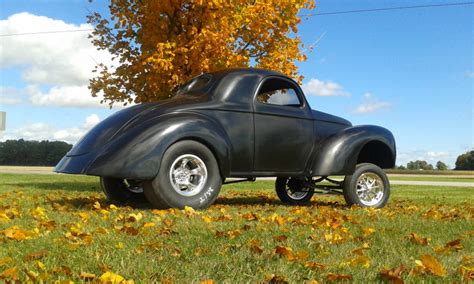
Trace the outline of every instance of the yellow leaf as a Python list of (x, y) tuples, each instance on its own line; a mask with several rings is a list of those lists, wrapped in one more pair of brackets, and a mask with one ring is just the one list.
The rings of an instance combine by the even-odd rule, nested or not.
[(125, 280), (125, 278), (119, 275), (109, 271), (108, 271), (104, 273), (99, 277), (99, 280), (104, 283), (110, 283), (114, 284), (116, 283), (120, 283)]
[(444, 277), (447, 273), (444, 267), (443, 266), (437, 259), (430, 255), (422, 255), (420, 261), (416, 262), (419, 266), (422, 266), (425, 270), (426, 271), (431, 273), (434, 275)]
[(394, 284), (402, 284), (404, 283), (401, 277), (402, 273), (405, 271), (405, 267), (403, 265), (399, 265), (401, 266), (392, 269), (388, 269), (384, 268), (379, 274), (380, 278), (385, 281), (388, 281)]
[(304, 266), (307, 268), (314, 269), (312, 270), (321, 269), (325, 269), (326, 267), (326, 265), (319, 263), (311, 261), (307, 261), (309, 262), (305, 262)]
[(8, 257), (4, 257), (0, 259), (0, 267), (4, 266), (12, 261), (12, 258)]
[(91, 273), (83, 272), (81, 272), (79, 276), (82, 279), (86, 280), (86, 281), (95, 279), (96, 277), (96, 275)]
[(428, 238), (424, 238), (419, 236), (415, 233), (410, 233), (407, 237), (411, 242), (422, 245), (428, 245), (428, 242), (431, 240)]
[(345, 280), (352, 280), (352, 276), (347, 274), (342, 274), (328, 273), (326, 276), (326, 280), (331, 282)]
[(373, 232), (374, 234), (376, 230), (374, 228), (368, 227), (366, 228), (364, 228), (362, 229), (363, 233), (364, 236), (368, 236), (373, 234)]
[(36, 262), (36, 266), (41, 270), (45, 271), (46, 269), (46, 267), (41, 261), (37, 260)]
[(5, 270), (1, 273), (0, 274), (0, 279), (6, 279), (17, 280), (17, 269), (16, 267), (12, 267), (12, 268)]
[(143, 225), (144, 228), (154, 227), (156, 224), (152, 222), (145, 222)]

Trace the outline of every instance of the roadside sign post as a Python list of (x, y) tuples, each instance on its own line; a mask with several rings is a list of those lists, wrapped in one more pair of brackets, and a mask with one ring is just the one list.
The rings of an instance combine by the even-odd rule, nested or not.
[(6, 112), (0, 111), (0, 131), (4, 131), (6, 127)]

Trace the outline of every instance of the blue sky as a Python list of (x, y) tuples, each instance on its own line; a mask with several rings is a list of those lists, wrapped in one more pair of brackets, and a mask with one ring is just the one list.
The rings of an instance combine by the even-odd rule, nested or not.
[[(396, 137), (399, 155), (397, 165), (416, 159), (425, 159), (433, 163), (440, 159), (453, 166), (457, 156), (473, 147), (474, 136), (473, 125), (473, 94), (474, 72), (473, 41), (474, 6), (462, 6), (373, 12), (322, 16), (304, 18), (299, 28), (299, 34), (306, 45), (310, 45), (323, 35), (306, 62), (300, 63), (300, 71), (305, 77), (304, 86), (309, 101), (313, 108), (341, 116), (350, 120), (355, 124), (377, 124), (390, 128)], [(105, 56), (92, 50), (81, 35), (53, 34), (16, 37), (12, 39), (0, 37), (0, 110), (7, 111), (7, 129), (0, 138), (59, 139), (73, 142), (93, 125), (114, 111), (104, 107), (96, 107), (94, 100), (74, 98), (84, 94), (88, 68), (93, 65), (93, 60), (99, 60)], [(107, 12), (105, 1), (95, 1), (91, 4), (86, 1), (32, 1), (20, 0), (0, 2), (0, 33), (36, 31), (40, 28), (52, 30), (83, 28), (89, 10)], [(316, 12), (328, 12), (400, 6), (422, 5), (461, 2), (456, 0), (434, 1), (374, 1), (322, 0), (317, 2)], [(70, 73), (63, 70), (61, 64), (75, 66)], [(64, 92), (70, 94), (70, 99), (55, 100)], [(21, 17), (11, 18), (21, 12), (28, 12)], [(46, 70), (44, 77), (37, 75)]]

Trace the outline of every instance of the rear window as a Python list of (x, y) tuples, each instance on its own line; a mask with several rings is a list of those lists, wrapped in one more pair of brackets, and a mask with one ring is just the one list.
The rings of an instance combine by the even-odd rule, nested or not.
[(185, 83), (181, 86), (177, 88), (176, 93), (176, 95), (180, 95), (188, 93), (193, 93), (205, 91), (209, 85), (209, 84), (211, 80), (211, 75), (207, 74), (203, 74), (203, 75), (198, 76)]

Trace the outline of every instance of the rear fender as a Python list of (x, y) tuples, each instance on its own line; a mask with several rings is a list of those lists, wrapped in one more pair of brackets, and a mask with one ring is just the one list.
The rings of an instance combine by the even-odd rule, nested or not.
[(207, 146), (214, 154), (218, 162), (222, 177), (228, 175), (230, 162), (230, 142), (223, 128), (211, 118), (202, 114), (188, 112), (167, 114), (142, 122), (136, 127), (129, 129), (124, 133), (117, 135), (101, 149), (100, 153), (87, 169), (86, 173), (92, 175), (147, 180), (153, 179), (159, 171), (162, 157), (168, 147), (178, 141), (188, 139), (200, 142)]

